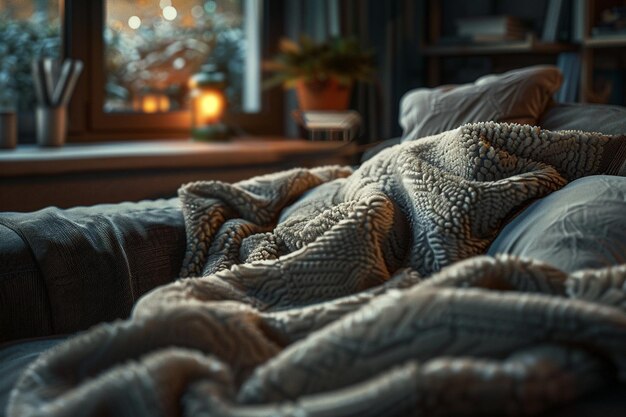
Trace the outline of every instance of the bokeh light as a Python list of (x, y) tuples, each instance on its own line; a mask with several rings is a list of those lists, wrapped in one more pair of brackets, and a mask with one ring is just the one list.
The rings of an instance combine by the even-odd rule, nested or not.
[(178, 14), (177, 9), (172, 6), (168, 6), (163, 9), (163, 17), (167, 20), (171, 21), (175, 19), (177, 19), (176, 18)]
[(141, 26), (141, 19), (137, 16), (131, 16), (128, 20), (128, 26), (132, 29), (136, 30), (137, 29)]

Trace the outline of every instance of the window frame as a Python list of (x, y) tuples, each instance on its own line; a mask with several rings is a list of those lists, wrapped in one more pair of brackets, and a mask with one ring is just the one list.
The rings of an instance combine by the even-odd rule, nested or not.
[[(64, 19), (62, 44), (64, 56), (82, 60), (85, 64), (84, 71), (77, 85), (75, 93), (70, 104), (70, 120), (69, 133), (70, 139), (78, 141), (171, 138), (188, 138), (191, 124), (190, 111), (145, 114), (141, 113), (106, 113), (103, 107), (105, 95), (103, 86), (105, 78), (104, 67), (104, 43), (103, 39), (104, 19), (104, 0), (61, 0), (61, 6)], [(247, 134), (271, 134), (275, 135), (283, 133), (283, 95), (279, 88), (261, 92), (261, 110), (256, 113), (227, 113), (224, 119), (225, 123)], [(283, 28), (283, 20), (284, 0), (263, 0), (261, 55), (262, 60), (274, 54)]]

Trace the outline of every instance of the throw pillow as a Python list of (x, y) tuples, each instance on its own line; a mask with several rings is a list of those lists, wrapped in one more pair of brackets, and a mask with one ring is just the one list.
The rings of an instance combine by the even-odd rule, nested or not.
[(541, 260), (567, 272), (572, 272), (580, 269), (605, 267), (626, 263), (626, 178), (617, 176), (604, 176), (598, 175), (579, 179), (527, 207), (503, 229), (487, 251), (489, 255), (504, 253)]
[(456, 86), (443, 86), (432, 89), (422, 88), (410, 91), (401, 98), (400, 123), (403, 129), (403, 141), (413, 140), (456, 128), (462, 124), (485, 121), (493, 121), (536, 125), (540, 117), (550, 103), (553, 95), (561, 85), (562, 75), (556, 66), (535, 66), (515, 70), (497, 75), (488, 75), (478, 79), (475, 83)]

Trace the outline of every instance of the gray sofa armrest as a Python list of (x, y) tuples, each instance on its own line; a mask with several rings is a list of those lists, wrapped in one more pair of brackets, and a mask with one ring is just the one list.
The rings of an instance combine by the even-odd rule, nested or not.
[(8, 266), (4, 268), (0, 282), (0, 318), (2, 325), (0, 342), (20, 338), (71, 333), (85, 329), (97, 323), (127, 317), (138, 298), (153, 288), (171, 281), (177, 277), (185, 251), (185, 234), (183, 218), (177, 199), (80, 207), (64, 210), (52, 207), (32, 213), (0, 213), (3, 241), (0, 251), (0, 257)]
[(47, 335), (52, 333), (50, 309), (44, 281), (29, 247), (18, 233), (5, 225), (0, 224), (0, 343), (9, 340), (30, 337), (34, 335)]

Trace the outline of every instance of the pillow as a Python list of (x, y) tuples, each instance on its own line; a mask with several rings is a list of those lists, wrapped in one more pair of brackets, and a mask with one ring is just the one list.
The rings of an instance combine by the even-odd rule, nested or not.
[(400, 107), (400, 124), (403, 129), (403, 141), (412, 140), (453, 129), (465, 123), (493, 121), (535, 125), (561, 84), (563, 76), (556, 66), (535, 66), (516, 70), (497, 75), (489, 75), (478, 79), (475, 83), (456, 86), (443, 86), (432, 89), (422, 88), (410, 91), (403, 96)]
[(563, 188), (534, 203), (525, 209), (503, 229), (488, 250), (488, 254), (504, 253), (539, 259), (565, 271), (570, 272), (587, 268), (598, 268), (626, 263), (626, 184), (626, 178), (615, 176), (589, 176), (572, 182)]
[(541, 127), (550, 130), (578, 130), (598, 132), (609, 135), (619, 135), (626, 134), (626, 108), (621, 106), (593, 104), (583, 104), (571, 103), (563, 104), (559, 103), (548, 110), (542, 117), (539, 123)]

